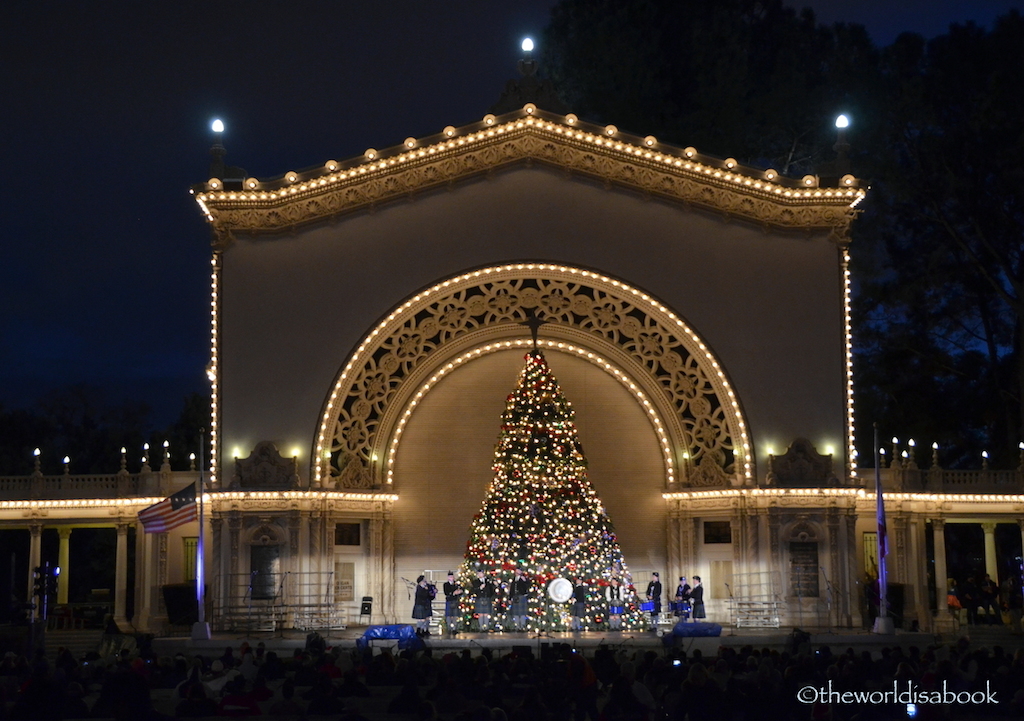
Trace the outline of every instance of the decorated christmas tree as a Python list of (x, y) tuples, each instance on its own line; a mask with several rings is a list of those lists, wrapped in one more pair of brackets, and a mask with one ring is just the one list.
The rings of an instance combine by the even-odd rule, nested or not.
[[(586, 629), (607, 628), (609, 614), (604, 592), (613, 577), (628, 585), (629, 578), (611, 521), (587, 477), (587, 464), (574, 422), (574, 410), (563, 394), (542, 352), (535, 348), (529, 352), (516, 389), (508, 396), (494, 459), (492, 480), (479, 513), (473, 517), (464, 562), (460, 570), (460, 581), (467, 592), (481, 569), (499, 587), (489, 628), (501, 630), (514, 628), (509, 590), (517, 568), (522, 570), (530, 584), (527, 630), (563, 630), (569, 628), (571, 603), (551, 600), (547, 587), (558, 578), (585, 589), (587, 600), (582, 625)], [(626, 603), (621, 628), (637, 629), (645, 622), (633, 603)], [(462, 605), (467, 629), (473, 617), (474, 605), (468, 592)], [(569, 589), (565, 581), (559, 581), (555, 588)]]

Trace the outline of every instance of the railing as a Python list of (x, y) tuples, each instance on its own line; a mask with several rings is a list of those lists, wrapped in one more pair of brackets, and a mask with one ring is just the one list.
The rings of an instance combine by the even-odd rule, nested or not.
[(145, 497), (166, 495), (197, 476), (197, 471), (152, 471), (132, 474), (124, 471), (116, 474), (56, 475), (0, 476), (0, 500), (27, 500), (44, 499), (53, 500)]
[(346, 628), (348, 612), (334, 599), (333, 572), (290, 572), (265, 574), (261, 577), (255, 572), (251, 574), (221, 574), (216, 582), (218, 588), (224, 589), (226, 596), (216, 605), (212, 620), (215, 630), (238, 632), (271, 632), (284, 629), (309, 630), (337, 630)]
[[(935, 467), (927, 469), (897, 466), (881, 469), (880, 473), (883, 490), (893, 492), (952, 493), (963, 494), (1024, 494), (1024, 474), (1019, 470), (996, 470), (988, 469), (952, 470)], [(866, 485), (870, 486), (875, 472), (873, 468), (858, 469), (858, 476)]]

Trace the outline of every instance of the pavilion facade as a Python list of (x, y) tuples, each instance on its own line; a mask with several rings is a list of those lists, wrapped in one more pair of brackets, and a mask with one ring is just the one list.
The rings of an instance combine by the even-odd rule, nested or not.
[[(793, 179), (585, 122), (528, 105), (520, 109), (345, 161), (265, 180), (221, 173), (191, 191), (212, 229), (211, 306), (212, 461), (208, 473), (205, 558), (214, 626), (262, 622), (303, 628), (362, 621), (395, 623), (409, 617), (406, 580), (425, 572), (439, 576), (461, 562), (470, 521), (486, 491), (503, 406), (531, 340), (521, 322), (532, 312), (546, 320), (539, 340), (577, 416), (591, 481), (607, 508), (637, 587), (657, 570), (672, 589), (678, 576), (703, 576), (710, 618), (756, 624), (861, 626), (876, 526), (872, 472), (855, 468), (849, 229), (865, 192), (855, 177)], [(921, 471), (909, 463), (884, 470), (891, 538), (890, 581), (901, 584), (904, 619), (930, 629), (945, 613), (944, 523), (1024, 523), (1021, 473)], [(61, 486), (69, 505), (23, 480), (4, 481), (0, 523), (30, 528), (100, 522), (128, 528), (139, 508), (191, 481), (189, 473), (122, 477), (125, 492), (103, 500)], [(168, 622), (160, 586), (188, 580), (188, 541), (199, 535), (194, 523), (167, 534), (136, 534), (135, 627), (159, 632)]]

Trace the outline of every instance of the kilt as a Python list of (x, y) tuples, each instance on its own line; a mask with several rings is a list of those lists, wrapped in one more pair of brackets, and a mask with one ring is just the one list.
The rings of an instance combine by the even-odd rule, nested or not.
[(432, 607), (428, 604), (415, 604), (413, 609), (412, 616), (415, 619), (424, 619), (432, 617)]
[(522, 596), (514, 596), (512, 600), (511, 609), (511, 616), (527, 616), (529, 612), (528, 609), (528, 598), (524, 595)]
[(476, 598), (474, 610), (476, 614), (483, 615), (491, 615), (493, 612), (493, 598)]
[(446, 599), (445, 606), (445, 617), (455, 617), (461, 615), (458, 597), (454, 597), (450, 599)]
[(586, 614), (586, 603), (582, 601), (577, 601), (573, 603), (572, 610), (572, 617), (584, 617)]
[(706, 618), (705, 606), (704, 603), (695, 603), (693, 606), (693, 619), (701, 619)]

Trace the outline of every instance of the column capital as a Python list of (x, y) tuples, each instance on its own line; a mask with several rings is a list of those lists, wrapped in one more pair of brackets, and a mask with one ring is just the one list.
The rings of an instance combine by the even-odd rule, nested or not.
[(74, 527), (68, 526), (59, 526), (57, 529), (60, 540), (65, 540), (70, 538), (73, 528)]
[(998, 523), (992, 522), (984, 522), (980, 524), (985, 534), (994, 534), (997, 524)]
[(30, 532), (30, 535), (37, 538), (40, 537), (43, 529), (43, 524), (40, 522), (31, 522), (28, 527)]
[(116, 531), (118, 536), (127, 535), (130, 524), (124, 521), (118, 521), (116, 525)]
[(933, 526), (933, 530), (940, 532), (944, 531), (944, 527), (946, 523), (946, 520), (942, 518), (932, 518), (931, 521)]

